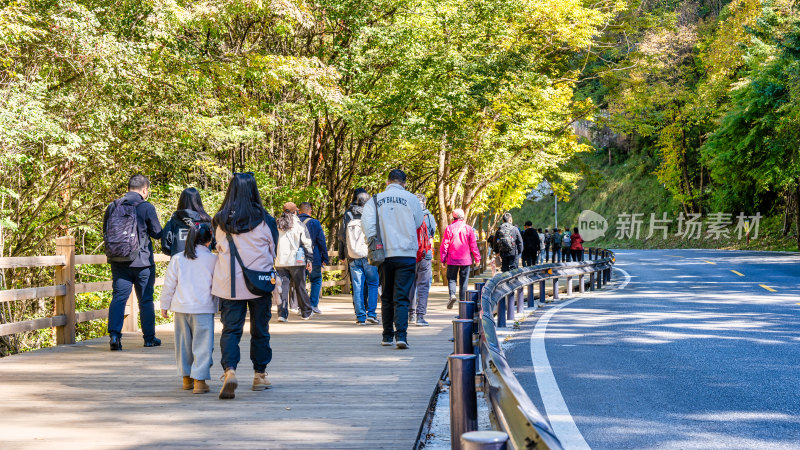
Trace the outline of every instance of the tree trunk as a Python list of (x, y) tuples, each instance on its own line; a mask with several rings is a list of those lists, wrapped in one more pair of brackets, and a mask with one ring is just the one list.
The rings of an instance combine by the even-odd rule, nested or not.
[(796, 181), (795, 204), (795, 215), (796, 235), (796, 239), (799, 252), (800, 250), (800, 177), (798, 177)]

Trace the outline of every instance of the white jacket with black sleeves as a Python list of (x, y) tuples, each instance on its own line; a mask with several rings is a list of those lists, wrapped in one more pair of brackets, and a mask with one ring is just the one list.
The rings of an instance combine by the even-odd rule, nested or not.
[[(416, 196), (405, 190), (400, 184), (389, 184), (385, 190), (377, 195), (377, 212), (380, 216), (381, 237), (387, 258), (398, 257), (416, 257), (418, 247), (417, 240), (417, 230), (423, 222), (423, 208)], [(362, 227), (368, 240), (377, 234), (376, 221), (376, 206), (375, 201), (372, 197), (364, 206), (362, 217)]]
[(168, 266), (160, 299), (160, 309), (189, 314), (198, 314), (215, 313), (217, 309), (217, 302), (211, 293), (211, 289), (217, 257), (206, 247), (197, 245), (196, 250), (197, 258), (192, 260), (186, 257), (183, 253), (179, 253), (172, 257)]

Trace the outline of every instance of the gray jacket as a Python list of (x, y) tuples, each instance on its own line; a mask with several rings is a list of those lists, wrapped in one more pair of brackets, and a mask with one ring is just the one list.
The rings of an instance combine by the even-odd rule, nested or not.
[[(380, 216), (381, 236), (387, 258), (396, 257), (415, 257), (418, 249), (416, 230), (420, 227), (423, 221), (423, 208), (416, 196), (397, 184), (389, 184), (385, 190), (377, 195), (377, 212)], [(364, 207), (362, 215), (362, 226), (367, 240), (377, 235), (375, 201), (371, 198)]]

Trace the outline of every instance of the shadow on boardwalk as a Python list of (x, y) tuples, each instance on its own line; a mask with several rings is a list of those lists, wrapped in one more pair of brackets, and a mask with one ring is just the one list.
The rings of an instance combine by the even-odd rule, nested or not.
[(409, 351), (379, 346), (381, 325), (355, 326), (350, 296), (325, 297), (321, 304), (324, 314), (306, 322), (291, 314), (289, 323), (269, 322), (274, 357), (267, 370), (274, 387), (264, 392), (251, 392), (252, 367), (249, 360), (248, 325), (242, 343), (242, 360), (237, 371), (240, 384), (235, 400), (223, 401), (217, 398), (222, 370), (219, 364), (219, 333), (222, 327), (217, 323), (211, 393), (199, 396), (182, 390), (175, 366), (172, 324), (161, 326), (156, 334), (164, 341), (161, 348), (144, 349), (140, 334), (125, 334), (123, 353), (110, 353), (106, 338), (11, 356), (0, 360), (0, 438), (1, 448), (151, 448), (155, 447), (280, 448), (412, 448), (432, 390), (452, 348), (450, 322), (456, 312), (445, 310), (446, 288), (433, 287), (429, 308), (430, 328), (409, 327)]

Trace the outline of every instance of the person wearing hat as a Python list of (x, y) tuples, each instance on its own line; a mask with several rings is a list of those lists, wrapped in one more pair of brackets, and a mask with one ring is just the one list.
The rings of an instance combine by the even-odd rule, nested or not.
[[(446, 274), (448, 282), (449, 294), (448, 309), (452, 309), (457, 300), (465, 300), (466, 291), (468, 287), (471, 266), (480, 262), (480, 254), (474, 229), (465, 223), (465, 212), (461, 209), (455, 209), (452, 213), (453, 221), (444, 231), (440, 248), (440, 263), (448, 265)], [(456, 297), (456, 289), (458, 285), (458, 297)]]
[(288, 306), (290, 283), (298, 299), (302, 320), (309, 320), (313, 315), (309, 294), (306, 289), (305, 276), (306, 271), (311, 269), (313, 254), (313, 246), (309, 233), (297, 215), (298, 208), (294, 203), (288, 202), (283, 205), (283, 212), (277, 220), (279, 235), (276, 253), (275, 267), (281, 280), (281, 300), (278, 310), (280, 322), (288, 322)]

